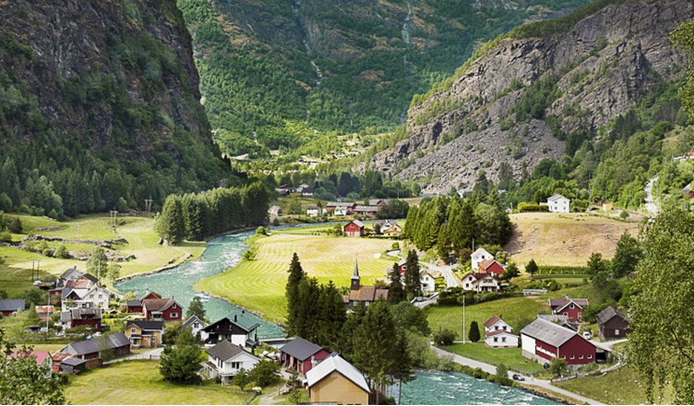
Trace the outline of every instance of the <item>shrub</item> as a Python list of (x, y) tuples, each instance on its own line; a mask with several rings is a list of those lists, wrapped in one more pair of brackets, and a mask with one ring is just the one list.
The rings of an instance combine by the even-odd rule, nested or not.
[(435, 344), (439, 345), (446, 346), (452, 345), (457, 335), (456, 333), (452, 331), (447, 329), (443, 329), (438, 332), (434, 333), (434, 340)]

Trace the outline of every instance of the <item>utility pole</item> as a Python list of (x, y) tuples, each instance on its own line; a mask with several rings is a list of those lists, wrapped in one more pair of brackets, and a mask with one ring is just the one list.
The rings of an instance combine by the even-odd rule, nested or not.
[(466, 324), (465, 315), (465, 294), (463, 291), (463, 315), (462, 334), (462, 339), (464, 345), (465, 343), (465, 328)]
[(117, 222), (117, 217), (118, 211), (116, 210), (111, 210), (110, 213), (110, 222), (111, 226), (115, 229)]
[(147, 199), (145, 199), (145, 207), (148, 214), (151, 215), (151, 210), (153, 199), (151, 198)]

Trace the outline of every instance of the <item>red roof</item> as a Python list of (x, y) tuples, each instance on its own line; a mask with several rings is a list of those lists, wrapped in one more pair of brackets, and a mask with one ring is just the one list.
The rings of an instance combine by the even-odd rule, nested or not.
[(6, 358), (13, 359), (17, 357), (28, 357), (32, 356), (36, 357), (36, 363), (40, 365), (43, 364), (47, 357), (50, 357), (50, 353), (47, 351), (39, 351), (23, 352), (20, 350), (15, 350)]
[(571, 299), (566, 295), (562, 297), (557, 299), (549, 299), (549, 305), (552, 310), (559, 309), (563, 309), (567, 305), (572, 302), (581, 308), (582, 308), (588, 305), (588, 299)]
[(142, 304), (144, 308), (148, 311), (164, 311), (175, 303), (177, 302), (171, 298), (164, 298), (160, 299), (149, 299), (143, 300)]
[(500, 317), (495, 315), (496, 316), (492, 316), (491, 318), (484, 322), (484, 327), (489, 328), (491, 327), (499, 321), (502, 319)]
[(89, 280), (83, 279), (80, 279), (76, 280), (68, 280), (65, 284), (65, 288), (80, 289), (87, 289), (89, 288), (91, 283)]

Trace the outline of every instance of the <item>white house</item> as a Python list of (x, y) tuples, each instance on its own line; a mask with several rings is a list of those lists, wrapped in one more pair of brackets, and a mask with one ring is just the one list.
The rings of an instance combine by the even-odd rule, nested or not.
[(193, 335), (197, 336), (199, 332), (201, 340), (206, 341), (208, 337), (207, 333), (203, 331), (205, 324), (203, 320), (194, 315), (187, 319), (182, 326), (184, 328), (190, 328)]
[(500, 282), (490, 274), (486, 273), (478, 273), (468, 272), (462, 279), (462, 286), (465, 291), (486, 292), (497, 292), (501, 290)]
[(320, 217), (322, 214), (322, 210), (320, 207), (316, 206), (308, 206), (306, 210), (306, 215), (309, 217)]
[(435, 292), (435, 279), (427, 270), (421, 270), (420, 273), (420, 277), (421, 289), (423, 293), (431, 292)]
[(282, 216), (282, 208), (276, 205), (272, 205), (268, 210), (268, 217), (271, 219), (278, 218), (276, 217)]
[(109, 298), (114, 294), (107, 289), (90, 283), (88, 288), (85, 289), (80, 287), (68, 288), (63, 289), (61, 300), (61, 306), (63, 310), (67, 310), (79, 308), (93, 308), (108, 309), (109, 305)]
[(551, 213), (570, 213), (570, 199), (567, 198), (559, 194), (556, 194), (548, 198), (547, 203), (548, 208)]
[(220, 376), (222, 384), (230, 382), (233, 377), (242, 369), (249, 371), (253, 369), (260, 359), (241, 347), (224, 339), (214, 346), (206, 350), (208, 357), (208, 361), (204, 365), (205, 370), (211, 379)]
[(519, 337), (515, 334), (513, 334), (513, 330), (510, 325), (509, 325), (498, 316), (494, 316), (484, 323), (485, 333), (485, 343), (488, 347), (495, 348), (508, 348), (506, 347), (514, 348), (518, 347)]
[(471, 254), (471, 267), (474, 273), (479, 269), (479, 264), (483, 261), (489, 259), (494, 259), (494, 256), (484, 249), (480, 247), (475, 252)]

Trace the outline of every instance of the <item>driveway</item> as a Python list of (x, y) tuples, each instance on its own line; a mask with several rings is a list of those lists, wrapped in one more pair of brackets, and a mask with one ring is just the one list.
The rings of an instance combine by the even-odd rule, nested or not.
[(457, 280), (452, 271), (451, 267), (447, 266), (439, 266), (434, 264), (422, 262), (420, 263), (424, 265), (429, 269), (439, 271), (444, 278), (446, 282), (447, 288), (454, 287), (459, 287), (460, 285)]

